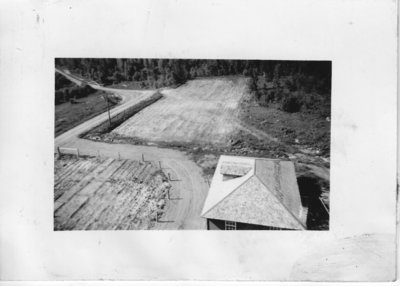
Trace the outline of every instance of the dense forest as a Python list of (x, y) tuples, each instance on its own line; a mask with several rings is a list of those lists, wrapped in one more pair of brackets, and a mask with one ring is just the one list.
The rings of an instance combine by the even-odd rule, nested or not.
[[(56, 66), (68, 69), (72, 72), (105, 85), (117, 84), (121, 82), (137, 82), (141, 88), (156, 88), (180, 85), (191, 79), (202, 77), (238, 75), (250, 77), (250, 88), (261, 105), (279, 104), (282, 109), (288, 112), (296, 112), (300, 109), (318, 111), (323, 116), (330, 116), (331, 61), (289, 61), (255, 60), (221, 60), (179, 59), (125, 59), (57, 58), (55, 62)], [(61, 84), (56, 81), (56, 86)]]

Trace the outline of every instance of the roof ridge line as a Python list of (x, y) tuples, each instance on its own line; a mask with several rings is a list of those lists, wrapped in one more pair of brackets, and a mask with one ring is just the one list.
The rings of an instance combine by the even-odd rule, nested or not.
[(306, 230), (307, 228), (287, 207), (274, 193), (270, 191), (270, 190), (266, 184), (265, 185), (259, 177), (258, 177), (256, 173), (254, 174), (257, 179), (261, 184), (265, 186), (268, 191), (269, 192), (276, 198), (287, 211), (302, 227)]
[(255, 174), (254, 172), (253, 175), (248, 178), (245, 180), (230, 192), (219, 200), (215, 205), (210, 208), (202, 215), (200, 216), (204, 216), (217, 206), (224, 200), (233, 193), (246, 182), (251, 178), (256, 175)]

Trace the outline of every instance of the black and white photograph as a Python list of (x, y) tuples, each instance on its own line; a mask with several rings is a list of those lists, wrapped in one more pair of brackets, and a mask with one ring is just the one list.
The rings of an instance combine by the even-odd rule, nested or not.
[(185, 59), (55, 58), (55, 137), (54, 230), (325, 230), (329, 230), (330, 132), (331, 104), (331, 61), (297, 61)]
[(1, 0), (0, 9), (0, 286), (29, 285), (240, 285), (244, 284), (269, 285), (328, 283), (332, 285), (394, 285), (400, 271), (398, 241), (399, 146), (398, 139), (400, 122), (398, 24), (399, 0), (250, 0)]

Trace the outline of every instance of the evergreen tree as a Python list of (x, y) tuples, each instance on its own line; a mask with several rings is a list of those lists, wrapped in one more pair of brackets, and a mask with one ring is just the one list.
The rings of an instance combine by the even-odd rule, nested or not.
[(187, 76), (186, 72), (180, 60), (176, 60), (178, 61), (173, 62), (172, 69), (172, 76), (174, 83), (178, 84), (182, 84), (186, 82)]

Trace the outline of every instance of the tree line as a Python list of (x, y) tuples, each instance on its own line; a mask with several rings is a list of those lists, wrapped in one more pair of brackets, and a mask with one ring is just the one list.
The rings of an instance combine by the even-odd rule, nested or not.
[(147, 59), (143, 58), (133, 59), (118, 59), (106, 58), (102, 59), (94, 58), (57, 58), (55, 62), (57, 66), (67, 68), (74, 72), (103, 84), (107, 84), (118, 83), (124, 81), (138, 81), (142, 82), (147, 86), (167, 86), (184, 83), (188, 80), (200, 77), (215, 76), (240, 75), (247, 76), (263, 75), (270, 80), (278, 77), (299, 74), (324, 80), (323, 85), (330, 86), (330, 80), (331, 66), (329, 61), (277, 61), (255, 60), (213, 60), (191, 59)]
[(239, 75), (251, 78), (250, 87), (256, 98), (262, 105), (266, 105), (278, 102), (285, 111), (294, 112), (302, 108), (314, 109), (322, 104), (330, 107), (331, 73), (331, 61), (293, 61), (259, 60), (179, 59), (159, 59), (145, 58), (125, 59), (103, 58), (57, 58), (55, 62), (56, 66), (68, 69), (72, 72), (105, 85), (117, 84), (124, 81), (137, 82), (141, 88), (158, 88), (168, 86), (174, 86), (182, 84), (189, 80), (202, 77)]
[(288, 72), (284, 67), (284, 63), (277, 62), (274, 67), (273, 72), (265, 73), (261, 76), (254, 72), (250, 77), (250, 88), (260, 105), (267, 106), (271, 104), (278, 104), (279, 108), (287, 112), (297, 112), (301, 110), (318, 114), (323, 117), (329, 117), (331, 110), (331, 62), (306, 62), (305, 64), (297, 62), (294, 63), (304, 67), (297, 70), (293, 69)]

